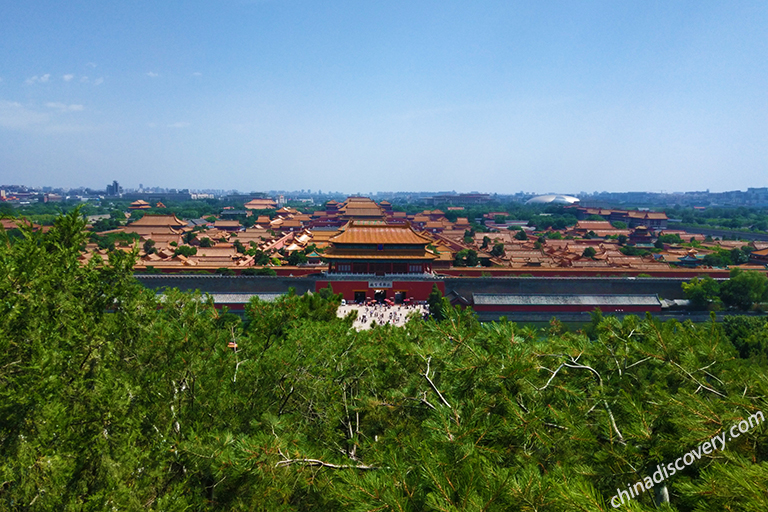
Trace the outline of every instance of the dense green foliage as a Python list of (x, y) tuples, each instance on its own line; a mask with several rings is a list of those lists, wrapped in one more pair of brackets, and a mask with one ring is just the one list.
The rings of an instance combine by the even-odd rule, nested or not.
[(659, 235), (658, 240), (666, 244), (679, 244), (684, 243), (682, 239), (679, 235), (675, 233), (676, 234), (665, 234)]
[(254, 264), (259, 265), (266, 265), (270, 263), (270, 259), (269, 254), (264, 252), (256, 247), (255, 243), (250, 241), (251, 248), (247, 249), (245, 253), (246, 254), (254, 256)]
[[(61, 217), (48, 233), (28, 233), (14, 244), (0, 242), (0, 510), (198, 510), (607, 511), (611, 495), (651, 473), (656, 464), (671, 461), (757, 411), (768, 412), (766, 364), (753, 349), (752, 326), (660, 322), (629, 316), (623, 320), (597, 315), (587, 334), (566, 332), (557, 320), (544, 332), (505, 322), (481, 325), (470, 312), (444, 307), (442, 321), (414, 319), (403, 328), (382, 327), (360, 332), (351, 329), (352, 318), (336, 318), (339, 298), (328, 291), (300, 296), (291, 293), (272, 303), (253, 299), (245, 319), (218, 310), (204, 297), (172, 290), (159, 297), (137, 285), (131, 276), (133, 256), (122, 251), (111, 252), (108, 265), (80, 265), (78, 248), (86, 240), (78, 214)], [(762, 424), (668, 480), (671, 511), (768, 510), (768, 429)], [(651, 491), (622, 507), (628, 510), (655, 510)]]
[(174, 251), (174, 255), (181, 255), (187, 257), (197, 254), (197, 248), (190, 246), (183, 245), (177, 247)]
[(720, 301), (719, 295), (720, 287), (718, 282), (708, 276), (702, 277), (695, 277), (686, 283), (682, 283), (682, 287), (686, 297), (690, 300), (693, 307), (697, 309), (706, 309), (711, 305), (717, 305)]
[(564, 208), (558, 208), (555, 213), (544, 215), (535, 215), (531, 217), (528, 223), (529, 226), (534, 226), (538, 231), (543, 231), (549, 228), (557, 230), (563, 229), (577, 224), (577, 218), (571, 213), (565, 213)]
[(156, 246), (156, 242), (152, 239), (148, 239), (144, 242), (143, 246), (143, 250), (147, 255), (152, 254), (157, 252)]
[(294, 251), (289, 255), (288, 260), (288, 264), (294, 266), (304, 264), (308, 262), (307, 256), (303, 252), (299, 251)]
[(458, 267), (474, 267), (478, 265), (479, 261), (478, 254), (475, 250), (471, 249), (463, 249), (458, 251), (454, 256), (453, 266)]
[(101, 235), (92, 232), (89, 236), (89, 241), (96, 244), (101, 249), (114, 250), (117, 244), (118, 245), (126, 247), (132, 245), (141, 238), (140, 236), (134, 233), (128, 233), (122, 231), (112, 232), (105, 235)]
[(729, 279), (720, 286), (720, 295), (721, 299), (726, 305), (743, 310), (749, 310), (755, 303), (768, 301), (768, 278), (764, 272), (752, 271), (744, 271), (738, 268), (735, 268), (730, 271)]
[[(68, 213), (76, 209), (85, 215), (106, 214), (111, 214), (113, 219), (125, 220), (122, 212), (127, 211), (131, 201), (124, 199), (110, 197), (98, 202), (83, 203), (76, 199), (57, 203), (34, 203), (14, 208), (9, 206), (10, 210), (5, 213), (12, 215), (22, 215), (36, 222), (45, 224), (48, 218), (54, 219), (60, 213)], [(195, 219), (214, 214), (219, 214), (226, 206), (238, 209), (243, 209), (243, 202), (224, 199), (189, 200), (185, 201), (171, 200), (162, 201), (166, 208), (156, 208), (156, 202), (151, 203), (152, 207), (150, 211), (154, 214), (175, 215), (181, 219)], [(139, 218), (146, 212), (141, 210), (132, 211), (132, 220)], [(99, 226), (110, 226), (109, 221)], [(116, 211), (120, 216), (115, 215)]]
[(629, 256), (638, 256), (645, 257), (653, 253), (649, 250), (633, 246), (621, 246), (619, 249), (622, 254)]
[(723, 323), (725, 332), (741, 357), (746, 358), (753, 357), (761, 359), (764, 365), (768, 360), (768, 320), (764, 317), (730, 316), (726, 316)]
[(450, 302), (445, 298), (443, 296), (436, 284), (434, 284), (428, 297), (427, 304), (429, 308), (429, 312), (431, 317), (438, 321), (443, 320), (446, 318), (450, 309)]
[(666, 208), (667, 215), (672, 218), (678, 218), (682, 220), (683, 225), (706, 227), (735, 229), (755, 231), (768, 231), (768, 214), (764, 208), (736, 207), (737, 208), (711, 207), (702, 210), (689, 207)]
[(768, 277), (763, 272), (753, 271), (745, 271), (739, 268), (735, 268), (730, 271), (729, 280), (720, 283), (707, 276), (694, 278), (687, 283), (682, 284), (683, 291), (696, 309), (705, 309), (711, 306), (717, 308), (721, 305), (731, 308), (747, 311), (752, 308), (755, 303), (768, 302)]
[(741, 248), (734, 248), (730, 250), (719, 248), (715, 249), (714, 252), (705, 255), (703, 259), (703, 263), (708, 266), (717, 267), (725, 267), (731, 265), (740, 265), (748, 262), (751, 249), (748, 245)]
[(125, 220), (125, 216), (121, 211), (115, 210), (111, 213), (110, 218), (104, 219), (100, 219), (92, 223), (92, 231), (96, 232), (100, 232), (112, 230), (117, 229), (123, 225)]
[(251, 276), (276, 276), (277, 274), (275, 270), (270, 267), (258, 267), (260, 268), (253, 267), (249, 267), (242, 270), (242, 275)]

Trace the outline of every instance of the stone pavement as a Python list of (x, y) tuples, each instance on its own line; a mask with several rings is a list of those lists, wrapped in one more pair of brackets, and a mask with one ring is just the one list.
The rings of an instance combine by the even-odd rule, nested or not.
[(428, 313), (428, 305), (396, 305), (390, 306), (383, 304), (378, 304), (371, 306), (352, 304), (349, 304), (338, 307), (337, 316), (343, 318), (353, 310), (357, 310), (358, 314), (353, 326), (356, 330), (363, 330), (370, 329), (373, 321), (378, 325), (390, 324), (396, 326), (402, 326), (407, 322), (409, 315), (415, 315), (422, 317)]

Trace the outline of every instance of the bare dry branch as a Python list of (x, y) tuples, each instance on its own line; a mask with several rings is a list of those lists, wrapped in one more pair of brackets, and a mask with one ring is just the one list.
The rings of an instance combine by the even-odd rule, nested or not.
[(325, 467), (332, 469), (347, 469), (370, 470), (383, 469), (379, 467), (364, 465), (341, 465), (329, 463), (318, 459), (285, 459), (276, 463), (275, 467), (287, 467), (291, 465), (298, 464), (306, 466)]
[(604, 404), (610, 418), (612, 427), (618, 436), (621, 444), (626, 444), (623, 436), (619, 430), (617, 426), (616, 422), (611, 410), (608, 405), (607, 400), (604, 400)]
[(626, 367), (626, 369), (627, 369), (642, 363), (650, 359), (652, 359), (652, 357), (647, 357), (645, 358), (640, 360)]
[[(598, 378), (598, 381), (601, 391), (603, 387), (603, 379), (599, 372), (590, 366), (582, 364), (577, 364), (581, 354), (579, 356), (570, 358), (572, 362), (564, 362), (555, 370), (545, 386), (539, 389), (539, 392), (548, 386), (555, 376), (563, 366), (568, 368), (589, 370), (591, 372)], [(613, 414), (606, 399), (602, 401), (609, 416), (612, 429), (614, 430), (622, 444), (626, 444), (624, 438), (617, 425)], [(596, 403), (588, 412), (588, 415), (595, 407)]]
[[(545, 389), (551, 382), (560, 370), (561, 369), (562, 369), (565, 364), (566, 363), (563, 363), (553, 372), (550, 378), (545, 385), (541, 388), (537, 388), (538, 391), (541, 391)], [(541, 367), (542, 368), (546, 369), (547, 368)]]
[(432, 388), (436, 393), (444, 405), (449, 408), (453, 408), (451, 406), (443, 396), (429, 376), (431, 357), (426, 360), (427, 362), (427, 368), (424, 374), (423, 374)]
[(691, 374), (681, 366), (675, 362), (670, 360), (672, 364), (681, 370), (692, 380), (702, 388), (724, 398), (727, 396), (705, 385), (700, 382)]
[(569, 368), (580, 369), (586, 369), (590, 371), (595, 375), (596, 375), (599, 381), (599, 385), (602, 389), (603, 385), (603, 381), (601, 376), (596, 370), (591, 367), (586, 365), (564, 363), (562, 364)]

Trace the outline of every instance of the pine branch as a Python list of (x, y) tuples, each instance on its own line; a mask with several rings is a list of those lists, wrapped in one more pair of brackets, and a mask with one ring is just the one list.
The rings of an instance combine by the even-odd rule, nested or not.
[(649, 357), (644, 358), (626, 367), (625, 369), (628, 369), (632, 367), (642, 363), (650, 359), (652, 359), (653, 358), (649, 356)]
[(626, 443), (623, 436), (619, 430), (618, 428), (611, 410), (608, 405), (607, 400), (604, 400), (604, 404), (607, 412), (608, 412), (611, 422), (613, 428), (618, 436), (621, 443), (625, 445)]
[(700, 382), (691, 374), (681, 366), (675, 362), (670, 360), (672, 364), (681, 370), (692, 380), (700, 386), (696, 391), (703, 388), (704, 389), (718, 395), (719, 396), (725, 398), (725, 395), (705, 385)]
[(436, 393), (440, 399), (446, 407), (452, 408), (451, 406), (443, 396), (433, 382), (429, 376), (431, 357), (426, 359), (427, 363), (427, 368), (424, 374), (423, 374), (432, 388)]
[(591, 367), (586, 365), (574, 364), (563, 363), (563, 365), (569, 368), (580, 369), (585, 369), (589, 370), (596, 375), (599, 381), (599, 385), (602, 390), (603, 386), (603, 381), (601, 376), (595, 369)]
[[(542, 369), (547, 369), (548, 371), (552, 371), (552, 375), (546, 384), (541, 388), (536, 388), (540, 391), (546, 388), (551, 382), (560, 370), (564, 367), (575, 369), (585, 369), (591, 371), (597, 378), (602, 393), (603, 387), (603, 379), (599, 372), (590, 366), (577, 363), (581, 355), (580, 353), (578, 357), (570, 357), (570, 362), (564, 362), (554, 371), (548, 369), (544, 367), (539, 367)], [(621, 444), (626, 444), (626, 442), (616, 423), (615, 418), (608, 404), (607, 400), (604, 399), (603, 402), (606, 410), (609, 416), (612, 429), (616, 432)], [(594, 408), (594, 406), (587, 412), (591, 412)]]
[[(551, 382), (560, 370), (561, 369), (565, 366), (565, 363), (563, 363), (553, 372), (552, 372), (552, 376), (550, 378), (544, 386), (540, 388), (537, 388), (538, 391), (543, 391)], [(549, 368), (543, 367), (539, 367), (539, 369), (545, 369), (549, 371), (552, 371), (548, 369)]]
[(364, 465), (342, 465), (329, 463), (318, 459), (285, 459), (278, 462), (274, 467), (287, 467), (294, 464), (298, 464), (307, 466), (322, 467), (326, 467), (332, 469), (347, 469), (370, 470), (384, 469), (380, 467)]

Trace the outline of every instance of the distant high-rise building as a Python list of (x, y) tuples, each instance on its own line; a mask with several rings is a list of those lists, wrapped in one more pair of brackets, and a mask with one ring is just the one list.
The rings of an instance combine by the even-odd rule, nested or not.
[(111, 183), (113, 184), (108, 184), (106, 187), (106, 195), (112, 197), (119, 196), (122, 191), (121, 187), (120, 187), (118, 182), (116, 180)]

